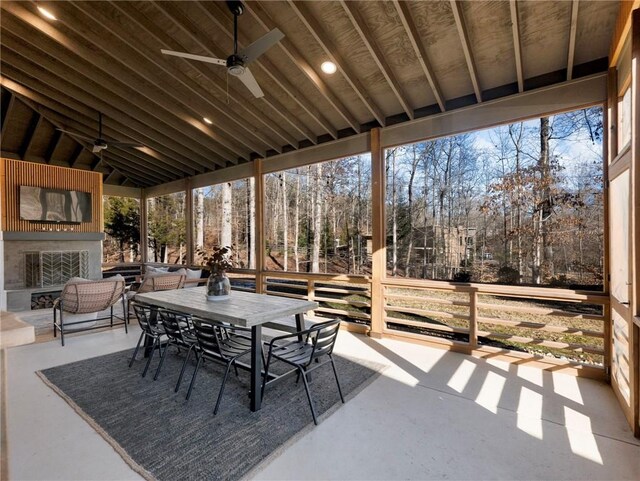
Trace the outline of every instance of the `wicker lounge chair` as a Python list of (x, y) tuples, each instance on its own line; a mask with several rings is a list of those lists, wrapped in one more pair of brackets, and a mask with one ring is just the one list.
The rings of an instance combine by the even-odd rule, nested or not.
[[(100, 328), (106, 325), (95, 325), (95, 321), (109, 319), (111, 327), (124, 324), (127, 331), (125, 318), (114, 315), (113, 306), (120, 300), (123, 304), (123, 310), (125, 306), (124, 294), (125, 286), (125, 281), (120, 275), (107, 279), (94, 281), (80, 278), (73, 278), (66, 283), (60, 296), (54, 303), (53, 314), (54, 312), (53, 329), (54, 337), (57, 337), (57, 331), (60, 331), (62, 347), (65, 345), (64, 334), (72, 330), (74, 332)], [(110, 314), (104, 317), (81, 320), (64, 321), (65, 314), (88, 314), (100, 312), (110, 308)], [(94, 323), (90, 326), (70, 328), (83, 323)], [(122, 322), (114, 323), (114, 317)]]

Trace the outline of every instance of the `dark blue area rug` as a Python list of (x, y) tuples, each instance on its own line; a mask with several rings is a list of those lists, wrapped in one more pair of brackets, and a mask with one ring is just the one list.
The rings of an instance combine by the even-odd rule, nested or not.
[[(249, 410), (249, 373), (241, 370), (238, 378), (230, 374), (218, 414), (214, 417), (213, 410), (223, 374), (223, 365), (207, 361), (200, 370), (190, 401), (186, 401), (185, 396), (194, 366), (188, 366), (180, 391), (173, 393), (183, 358), (171, 348), (158, 380), (153, 382), (153, 374), (158, 361), (156, 357), (146, 378), (141, 377), (144, 361), (138, 360), (130, 370), (128, 364), (132, 349), (48, 369), (37, 374), (103, 436), (133, 469), (148, 479), (166, 480), (187, 479), (217, 479), (232, 480), (248, 477), (303, 434), (314, 428), (311, 414), (302, 382), (295, 384), (295, 376), (267, 389), (261, 411), (254, 413)], [(334, 355), (346, 402), (377, 377), (383, 369), (381, 365)], [(320, 421), (342, 405), (330, 365), (314, 370), (310, 386)]]

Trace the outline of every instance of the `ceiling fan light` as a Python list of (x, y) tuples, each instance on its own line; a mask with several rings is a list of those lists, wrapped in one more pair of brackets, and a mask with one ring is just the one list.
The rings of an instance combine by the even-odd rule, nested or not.
[(324, 73), (329, 74), (333, 74), (337, 71), (337, 67), (336, 64), (330, 61), (326, 61), (321, 64), (321, 68)]
[(51, 20), (57, 20), (57, 19), (50, 11), (45, 8), (41, 6), (37, 6), (38, 11), (45, 17)]
[(211, 125), (214, 123), (209, 119), (207, 117), (203, 117), (203, 121), (208, 124)]

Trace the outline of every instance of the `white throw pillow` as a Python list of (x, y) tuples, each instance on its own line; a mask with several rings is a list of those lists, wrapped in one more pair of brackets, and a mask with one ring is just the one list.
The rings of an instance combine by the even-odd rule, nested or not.
[(167, 267), (160, 267), (146, 266), (145, 269), (145, 275), (144, 277), (146, 278), (153, 275), (160, 274), (165, 274), (169, 272), (169, 268)]
[[(187, 280), (192, 279), (200, 279), (202, 274), (202, 270), (200, 269), (195, 269), (195, 270), (186, 268), (186, 278)], [(195, 282), (190, 282), (185, 284), (184, 288), (198, 287), (198, 284)]]

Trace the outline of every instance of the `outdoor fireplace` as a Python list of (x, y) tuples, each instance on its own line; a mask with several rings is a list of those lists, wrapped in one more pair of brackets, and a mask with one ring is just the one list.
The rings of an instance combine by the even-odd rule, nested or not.
[(25, 287), (29, 288), (36, 287), (43, 287), (58, 286), (63, 284), (73, 277), (80, 277), (87, 278), (89, 275), (89, 253), (86, 249), (79, 251), (53, 251), (25, 252)]

